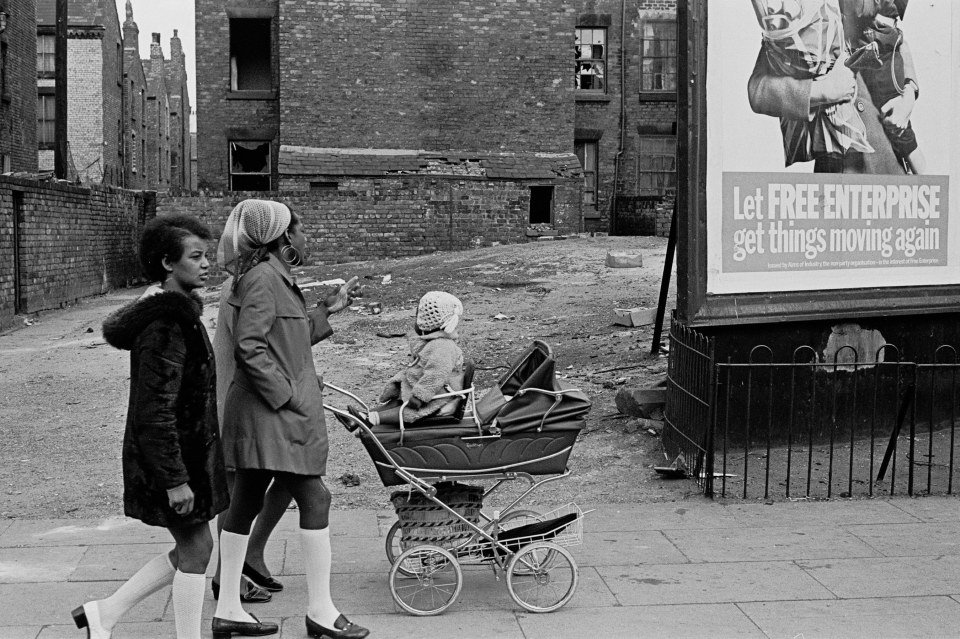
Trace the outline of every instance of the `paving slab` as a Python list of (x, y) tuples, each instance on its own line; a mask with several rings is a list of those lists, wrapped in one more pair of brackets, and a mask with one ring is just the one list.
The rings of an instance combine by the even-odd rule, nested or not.
[(797, 565), (838, 597), (844, 599), (875, 597), (895, 597), (907, 594), (918, 596), (945, 595), (960, 595), (960, 557), (954, 556), (938, 557), (910, 557), (849, 559), (817, 561), (798, 561)]
[[(357, 537), (380, 537), (378, 522), (377, 511), (365, 509), (361, 510), (345, 510), (337, 509), (335, 503), (331, 508), (329, 517), (330, 533), (332, 537), (342, 536)], [(284, 514), (271, 536), (271, 539), (299, 539), (299, 512), (291, 509)]]
[[(403, 614), (350, 616), (351, 620), (371, 629), (371, 637), (380, 637), (392, 639), (486, 639), (493, 637), (505, 639), (524, 639), (524, 635), (514, 614), (508, 611), (482, 611), (460, 612), (449, 610), (440, 615), (427, 617), (419, 617)], [(305, 620), (302, 616), (284, 618), (279, 639), (303, 639), (306, 635), (304, 628)]]
[(716, 562), (759, 561), (830, 558), (873, 557), (881, 555), (874, 548), (845, 530), (828, 527), (754, 527), (750, 528), (710, 530), (668, 530), (663, 533), (691, 562)]
[(525, 639), (553, 639), (569, 637), (615, 639), (636, 639), (640, 637), (672, 637), (688, 639), (715, 639), (719, 637), (764, 638), (764, 634), (733, 604), (696, 604), (692, 605), (673, 605), (629, 606), (612, 608), (574, 609), (564, 608), (546, 615), (517, 614)]
[[(69, 581), (126, 581), (145, 564), (160, 554), (169, 551), (173, 546), (172, 541), (164, 543), (92, 545), (83, 547), (87, 550), (69, 576)], [(44, 548), (48, 551), (53, 549)]]
[[(123, 582), (86, 582), (82, 583), (67, 582), (59, 583), (0, 584), (0, 601), (5, 602), (0, 608), (0, 627), (25, 625), (29, 626), (38, 625), (72, 623), (71, 612), (75, 607), (86, 601), (103, 598), (115, 591)], [(132, 608), (124, 619), (126, 621), (151, 621), (160, 619), (163, 615), (170, 597), (170, 588), (164, 588)]]
[(753, 527), (758, 526), (828, 526), (854, 524), (910, 523), (916, 521), (915, 517), (887, 499), (866, 500), (802, 501), (765, 503), (742, 503), (728, 506), (731, 515), (744, 525)]
[(935, 526), (928, 524), (895, 524), (879, 526), (853, 526), (846, 529), (850, 532), (885, 556), (921, 556), (960, 555), (960, 521), (940, 521)]
[(903, 498), (892, 500), (891, 504), (922, 521), (930, 522), (947, 521), (960, 521), (960, 494), (952, 496), (940, 497), (933, 496), (918, 498)]
[(579, 566), (595, 566), (660, 564), (689, 563), (689, 559), (667, 538), (663, 532), (654, 530), (634, 532), (606, 532), (584, 533), (583, 544), (569, 548)]
[[(0, 639), (36, 639), (44, 629), (42, 626), (0, 626)], [(76, 629), (74, 626), (74, 634), (71, 639), (76, 639)], [(52, 637), (55, 635), (49, 635)]]
[(947, 597), (897, 597), (848, 600), (744, 603), (738, 606), (770, 639), (812, 639), (826, 637), (842, 637), (848, 639), (875, 639), (885, 637), (901, 639), (928, 639), (932, 637), (955, 637), (960, 635), (960, 606), (958, 602)]
[(5, 548), (0, 555), (0, 583), (6, 584), (21, 583), (54, 582), (67, 580), (80, 562), (87, 548), (83, 546), (64, 546), (52, 548), (37, 547), (15, 548)]
[(733, 562), (718, 564), (649, 565), (636, 568), (626, 568), (621, 566), (599, 567), (596, 569), (622, 606), (665, 604), (725, 603), (731, 602), (834, 598), (833, 594), (807, 573), (791, 562)]
[(158, 543), (172, 540), (169, 533), (165, 528), (148, 526), (136, 520), (123, 517), (95, 520), (59, 519), (37, 520), (17, 520), (0, 535), (0, 548), (27, 546), (67, 546), (130, 543)]
[(5, 531), (13, 524), (14, 520), (5, 518), (0, 520), (0, 536)]
[(633, 504), (599, 505), (579, 504), (584, 511), (593, 510), (584, 517), (584, 532), (629, 532), (645, 530), (725, 528), (739, 527), (743, 524), (728, 507), (699, 498), (677, 502), (662, 502), (646, 504)]
[[(363, 537), (333, 536), (331, 540), (332, 558), (332, 573), (378, 573), (387, 574), (391, 565), (386, 556), (383, 537)], [(301, 575), (305, 573), (300, 539), (287, 541), (282, 575)]]

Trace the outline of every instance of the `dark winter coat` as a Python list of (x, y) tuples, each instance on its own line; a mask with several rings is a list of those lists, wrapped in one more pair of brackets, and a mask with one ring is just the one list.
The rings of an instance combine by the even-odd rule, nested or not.
[[(124, 506), (125, 514), (151, 525), (167, 527), (208, 521), (228, 507), (229, 499), (217, 419), (215, 365), (209, 340), (200, 319), (203, 304), (198, 297), (175, 292), (161, 292), (143, 297), (111, 314), (103, 324), (103, 335), (107, 342), (117, 348), (130, 351), (130, 391), (123, 447)], [(195, 495), (194, 510), (186, 516), (179, 515), (170, 507), (166, 490), (188, 483)]]

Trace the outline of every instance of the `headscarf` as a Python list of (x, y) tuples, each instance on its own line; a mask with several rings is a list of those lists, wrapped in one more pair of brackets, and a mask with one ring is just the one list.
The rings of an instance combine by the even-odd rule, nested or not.
[(232, 275), (236, 277), (241, 256), (251, 251), (266, 245), (278, 238), (288, 229), (291, 221), (291, 213), (288, 207), (282, 203), (266, 200), (248, 199), (242, 201), (234, 207), (227, 220), (218, 245), (217, 260), (221, 267)]

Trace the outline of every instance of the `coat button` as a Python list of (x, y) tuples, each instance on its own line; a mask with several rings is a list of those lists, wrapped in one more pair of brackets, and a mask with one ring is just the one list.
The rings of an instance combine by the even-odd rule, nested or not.
[(858, 112), (862, 112), (866, 109), (865, 108), (864, 102), (860, 99), (859, 99), (855, 101), (855, 106)]

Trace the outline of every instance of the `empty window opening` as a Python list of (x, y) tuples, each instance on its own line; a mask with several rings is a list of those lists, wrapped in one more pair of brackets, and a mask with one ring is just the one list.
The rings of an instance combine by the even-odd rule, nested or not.
[(234, 191), (271, 191), (271, 143), (266, 141), (237, 141), (229, 143), (230, 155), (230, 188)]
[(552, 223), (552, 204), (553, 186), (534, 186), (529, 188), (531, 194), (530, 201), (529, 224), (548, 224)]
[(230, 19), (230, 48), (231, 90), (236, 91), (259, 90), (272, 90), (271, 36), (271, 19)]

